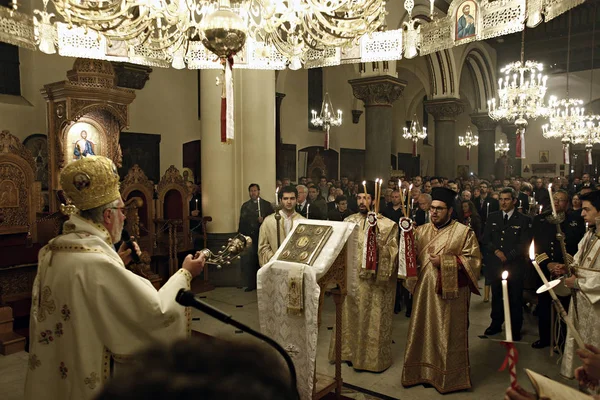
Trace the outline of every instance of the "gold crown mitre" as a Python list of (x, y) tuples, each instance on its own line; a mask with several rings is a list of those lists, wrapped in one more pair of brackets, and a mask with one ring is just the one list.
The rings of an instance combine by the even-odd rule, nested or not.
[(115, 164), (109, 159), (102, 156), (88, 156), (82, 158), (67, 165), (62, 171), (60, 177), (60, 183), (67, 196), (79, 210), (89, 210), (109, 203), (121, 197), (119, 190), (119, 177)]

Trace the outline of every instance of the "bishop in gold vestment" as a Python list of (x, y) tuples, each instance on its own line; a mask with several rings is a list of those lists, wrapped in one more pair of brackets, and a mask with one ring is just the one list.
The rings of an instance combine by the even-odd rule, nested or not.
[[(366, 244), (367, 234), (370, 226), (367, 220), (367, 210), (371, 204), (371, 196), (360, 193), (357, 197), (360, 212), (347, 217), (344, 221), (355, 223), (359, 226), (357, 245), (354, 250), (358, 268), (348, 272), (348, 294), (343, 304), (342, 317), (342, 360), (351, 362), (355, 369), (376, 372), (384, 371), (392, 365), (392, 322), (397, 280), (398, 236), (398, 225), (381, 215), (377, 215), (376, 235), (377, 245), (377, 264), (376, 271), (368, 270), (365, 265), (366, 262), (363, 251)], [(335, 335), (334, 333), (330, 344), (329, 359), (334, 361)]]
[(416, 229), (417, 261), (419, 269), (417, 281), (414, 288), (413, 306), (406, 347), (402, 383), (405, 386), (427, 383), (432, 385), (441, 393), (471, 388), (467, 333), (470, 298), (471, 292), (479, 294), (477, 286), (481, 263), (481, 256), (477, 239), (474, 233), (470, 228), (450, 219), (455, 192), (445, 188), (434, 188), (432, 192), (431, 222)]

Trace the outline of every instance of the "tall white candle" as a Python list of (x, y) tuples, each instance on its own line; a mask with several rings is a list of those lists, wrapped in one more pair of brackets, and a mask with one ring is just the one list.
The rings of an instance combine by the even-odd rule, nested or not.
[(542, 213), (543, 205), (539, 205), (539, 214), (541, 214)]
[(519, 208), (522, 209), (522, 200), (519, 200)]
[(258, 216), (260, 219), (261, 215), (260, 202), (260, 198), (259, 196), (257, 200), (258, 210)]
[[(556, 217), (557, 215), (553, 198), (552, 189), (552, 184), (551, 182), (548, 186), (548, 189), (552, 211), (553, 216)], [(541, 210), (540, 208), (540, 212), (541, 214)]]
[(513, 342), (512, 333), (512, 328), (510, 312), (508, 291), (507, 284), (508, 271), (504, 271), (502, 274), (502, 286), (503, 300), (504, 314), (505, 324), (506, 342)]
[(279, 191), (279, 188), (276, 188), (275, 197), (275, 202), (276, 206), (279, 205), (278, 195)]
[(487, 206), (486, 217), (486, 219), (489, 215), (489, 207), (490, 203), (488, 201), (486, 208)]
[(430, 0), (430, 16), (433, 16), (434, 8), (434, 0)]
[(309, 202), (306, 206), (307, 214), (306, 213), (306, 218), (309, 219), (309, 210), (310, 204)]
[(542, 280), (545, 286), (548, 287), (549, 283), (542, 271), (539, 265), (535, 260), (535, 258), (534, 241), (533, 240), (530, 246), (529, 255), (529, 256), (538, 274)]

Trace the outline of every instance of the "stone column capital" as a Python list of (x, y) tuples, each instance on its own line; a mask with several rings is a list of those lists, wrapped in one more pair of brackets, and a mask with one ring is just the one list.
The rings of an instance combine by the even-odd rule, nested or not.
[(387, 75), (348, 80), (353, 89), (353, 95), (358, 99), (364, 102), (365, 107), (378, 106), (391, 107), (393, 103), (401, 96), (403, 91), (407, 84), (407, 82), (392, 76)]
[(424, 103), (427, 112), (433, 115), (436, 121), (455, 121), (457, 116), (463, 113), (465, 109), (465, 104), (460, 99), (450, 98), (446, 98), (444, 99), (426, 100)]
[(498, 121), (493, 120), (487, 113), (475, 113), (470, 115), (472, 124), (477, 127), (479, 132), (484, 131), (495, 131), (497, 124), (498, 126)]

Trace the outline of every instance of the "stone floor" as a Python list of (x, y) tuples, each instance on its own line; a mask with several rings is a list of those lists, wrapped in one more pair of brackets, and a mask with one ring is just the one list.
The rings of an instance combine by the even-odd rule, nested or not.
[[(405, 342), (409, 319), (402, 313), (394, 316), (394, 343), (392, 347), (394, 354), (394, 365), (382, 373), (357, 372), (344, 364), (342, 374), (345, 382), (402, 400), (421, 399), (502, 399), (504, 391), (509, 384), (508, 372), (497, 372), (504, 358), (505, 352), (498, 342), (479, 337), (489, 324), (490, 303), (483, 303), (482, 297), (472, 296), (470, 315), (471, 324), (469, 332), (472, 390), (442, 395), (434, 389), (421, 386), (405, 388), (400, 384)], [(558, 356), (550, 357), (548, 349), (540, 350), (533, 350), (529, 344), (537, 339), (537, 321), (532, 315), (526, 313), (523, 331), (523, 344), (519, 346), (519, 364), (518, 379), (528, 390), (532, 390), (523, 368), (528, 368), (560, 381), (559, 375)], [(256, 295), (256, 291), (248, 293), (239, 288), (219, 288), (204, 294), (208, 303), (230, 314), (237, 320), (255, 329), (259, 329)], [(0, 397), (4, 400), (22, 400), (23, 389), (27, 360), (27, 354), (23, 352), (8, 356), (0, 356)], [(326, 297), (322, 317), (322, 322), (319, 334), (317, 368), (319, 372), (330, 375), (334, 374), (334, 366), (329, 364), (327, 357), (327, 350), (334, 320), (334, 305), (331, 298)], [(237, 333), (234, 327), (226, 325), (204, 314), (195, 311), (193, 316), (200, 319), (193, 321), (193, 329), (215, 336), (226, 338), (242, 338), (250, 340), (247, 334)], [(504, 334), (499, 334), (494, 339), (502, 339)], [(564, 382), (572, 386), (576, 382)]]

